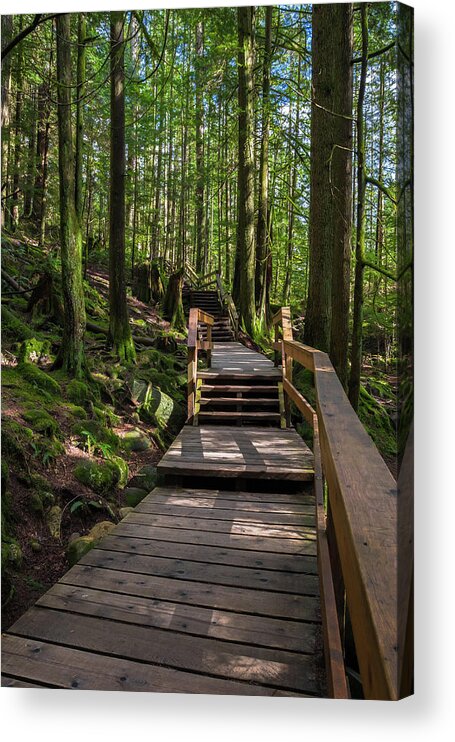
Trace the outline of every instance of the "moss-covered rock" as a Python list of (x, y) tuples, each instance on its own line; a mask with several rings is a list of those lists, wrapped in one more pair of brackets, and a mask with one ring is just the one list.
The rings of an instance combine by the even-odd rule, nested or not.
[(125, 487), (124, 492), (125, 500), (128, 506), (133, 508), (137, 506), (148, 494), (147, 490), (145, 490), (135, 487)]
[(122, 438), (122, 446), (124, 450), (132, 452), (137, 452), (146, 450), (151, 447), (151, 443), (149, 437), (139, 429), (136, 429), (126, 432)]
[(132, 512), (133, 512), (134, 508), (130, 506), (126, 506), (119, 509), (119, 515), (121, 519), (125, 518), (126, 516)]
[(67, 403), (64, 407), (72, 416), (79, 420), (86, 420), (88, 416), (86, 410), (82, 407), (72, 403)]
[(38, 361), (42, 358), (49, 355), (51, 347), (49, 340), (42, 340), (34, 337), (25, 340), (21, 343), (18, 354), (18, 360), (21, 362), (27, 362), (29, 363)]
[(28, 410), (23, 413), (23, 417), (34, 431), (45, 435), (51, 437), (58, 433), (58, 424), (44, 409), (40, 408), (38, 409)]
[(69, 401), (76, 405), (81, 406), (87, 405), (91, 401), (93, 401), (93, 395), (88, 385), (81, 381), (74, 379), (69, 382), (66, 388), (66, 394)]
[(61, 392), (60, 387), (56, 380), (49, 375), (48, 373), (43, 371), (35, 365), (30, 363), (23, 362), (19, 364), (18, 369), (24, 379), (36, 388), (46, 392), (52, 396), (59, 396)]
[(27, 324), (26, 324), (11, 311), (7, 307), (3, 306), (1, 308), (1, 313), (2, 333), (17, 342), (32, 338), (34, 333)]
[(52, 537), (56, 540), (60, 540), (61, 531), (62, 509), (58, 505), (54, 505), (49, 511), (46, 516), (46, 523), (50, 533)]
[(115, 524), (109, 521), (103, 521), (94, 525), (87, 536), (80, 536), (72, 540), (67, 547), (67, 556), (70, 566), (72, 566), (78, 562), (85, 554), (96, 546), (100, 541), (104, 537), (115, 527)]
[(117, 484), (118, 488), (124, 488), (128, 481), (129, 471), (128, 463), (120, 456), (114, 454), (110, 454), (108, 459), (113, 465), (117, 467), (119, 474), (119, 478)]
[(178, 431), (184, 421), (184, 416), (182, 407), (172, 398), (160, 389), (149, 385), (143, 401), (139, 409), (140, 418), (145, 421), (154, 424), (162, 431), (172, 434)]
[(5, 566), (10, 565), (18, 569), (21, 567), (22, 563), (23, 556), (21, 547), (14, 539), (9, 542), (2, 542), (1, 553), (2, 551), (2, 567), (7, 567)]
[(117, 463), (109, 461), (103, 461), (87, 460), (75, 467), (74, 475), (78, 481), (87, 486), (98, 494), (104, 494), (108, 492), (117, 485), (120, 480), (121, 474), (120, 469)]
[(2, 420), (1, 433), (1, 438), (2, 456), (8, 458), (17, 465), (22, 466), (29, 456), (31, 448), (30, 445), (34, 437), (33, 431), (25, 425), (21, 425), (14, 420), (6, 418)]
[(44, 507), (43, 502), (38, 492), (32, 491), (28, 494), (27, 503), (28, 507), (31, 512), (36, 515), (43, 516), (44, 512)]

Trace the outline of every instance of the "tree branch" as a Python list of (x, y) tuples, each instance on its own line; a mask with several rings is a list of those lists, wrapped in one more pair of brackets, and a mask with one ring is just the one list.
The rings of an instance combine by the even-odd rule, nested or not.
[(22, 40), (36, 29), (40, 25), (46, 21), (56, 18), (59, 14), (55, 14), (43, 16), (42, 14), (36, 14), (31, 24), (24, 29), (8, 44), (4, 48), (1, 53), (1, 60), (3, 61), (6, 57)]

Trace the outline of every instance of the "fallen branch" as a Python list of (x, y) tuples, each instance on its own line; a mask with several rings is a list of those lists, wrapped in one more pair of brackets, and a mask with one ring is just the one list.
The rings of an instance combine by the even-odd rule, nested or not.
[[(136, 335), (132, 335), (132, 338), (135, 343), (150, 347), (154, 347), (155, 343), (155, 339), (149, 337)], [(108, 330), (90, 321), (86, 321), (86, 328), (88, 331), (107, 336)]]
[[(22, 292), (22, 288), (17, 281), (13, 278), (2, 268), (1, 271), (1, 276), (11, 287), (15, 289), (15, 291)], [(23, 290), (24, 293), (28, 292), (33, 290), (30, 288), (28, 288)]]

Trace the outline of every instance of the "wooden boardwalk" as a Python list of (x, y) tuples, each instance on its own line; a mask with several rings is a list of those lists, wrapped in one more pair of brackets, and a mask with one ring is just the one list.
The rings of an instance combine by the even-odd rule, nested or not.
[[(168, 480), (167, 486), (156, 488), (124, 519), (2, 636), (2, 684), (6, 686), (222, 694), (324, 696), (326, 691), (317, 564), (315, 501), (311, 482), (313, 475), (313, 454), (293, 429), (209, 425), (185, 426), (159, 464), (159, 470)], [(269, 360), (235, 342), (214, 345), (211, 369), (202, 376), (274, 378), (282, 374)], [(238, 491), (243, 480), (256, 480), (256, 490), (268, 479), (267, 492)], [(199, 476), (217, 477), (220, 489), (200, 488)], [(184, 487), (171, 486), (172, 477), (186, 475)], [(237, 481), (237, 491), (228, 490), (226, 482)], [(294, 492), (285, 492), (290, 481)]]
[(3, 685), (35, 685), (58, 688), (254, 695), (321, 695), (324, 691), (313, 494), (285, 495), (183, 489), (157, 488), (102, 541), (100, 546), (90, 552), (5, 633), (2, 644)]

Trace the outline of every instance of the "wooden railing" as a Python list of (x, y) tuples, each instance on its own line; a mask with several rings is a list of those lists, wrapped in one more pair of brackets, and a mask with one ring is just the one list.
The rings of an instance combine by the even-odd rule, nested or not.
[[(197, 379), (198, 355), (198, 350), (206, 350), (207, 364), (209, 368), (211, 364), (212, 338), (212, 327), (214, 323), (213, 316), (197, 308), (191, 308), (189, 314), (188, 337), (188, 382), (187, 386), (188, 408), (188, 421), (192, 422), (195, 415), (197, 415), (198, 398)], [(207, 328), (207, 340), (203, 340), (199, 339), (199, 324), (205, 324)]]
[(216, 277), (216, 283), (219, 299), (222, 306), (226, 307), (229, 316), (231, 327), (233, 331), (235, 340), (238, 340), (239, 319), (236, 307), (230, 293), (225, 289), (222, 278), (221, 273), (217, 272)]
[[(296, 405), (313, 428), (318, 546), (318, 557), (327, 669), (331, 693), (335, 697), (346, 697), (347, 691), (341, 638), (346, 605), (352, 629), (364, 696), (369, 699), (396, 699), (400, 697), (401, 671), (406, 640), (401, 627), (407, 623), (400, 614), (401, 608), (398, 592), (397, 563), (398, 542), (397, 491), (395, 480), (350, 404), (327, 354), (293, 340), (289, 308), (283, 308), (272, 318), (276, 331), (274, 349), (281, 352), (285, 396)], [(292, 384), (292, 361), (297, 362), (313, 372), (316, 397), (315, 411)], [(324, 509), (324, 481), (326, 486), (327, 502)]]

